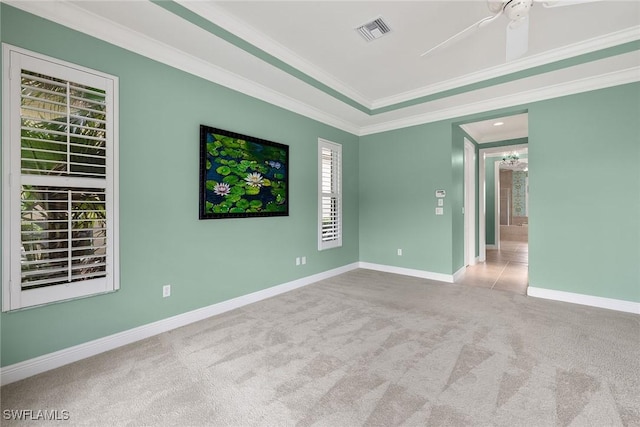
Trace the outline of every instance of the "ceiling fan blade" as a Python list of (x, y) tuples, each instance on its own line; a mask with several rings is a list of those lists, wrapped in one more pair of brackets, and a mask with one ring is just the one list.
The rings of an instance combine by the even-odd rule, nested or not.
[(422, 57), (435, 51), (461, 38), (466, 34), (471, 32), (471, 31), (484, 26), (492, 22), (500, 16), (501, 16), (503, 12), (501, 9), (497, 14), (484, 18), (468, 27), (459, 32), (437, 45), (426, 51), (420, 55)]
[(595, 2), (603, 0), (550, 0), (548, 1), (543, 1), (542, 3), (543, 7), (548, 8), (560, 7), (567, 6), (577, 5)]
[(506, 40), (506, 62), (519, 58), (525, 54), (528, 50), (529, 26), (529, 16), (527, 15), (519, 20), (511, 22), (507, 25)]

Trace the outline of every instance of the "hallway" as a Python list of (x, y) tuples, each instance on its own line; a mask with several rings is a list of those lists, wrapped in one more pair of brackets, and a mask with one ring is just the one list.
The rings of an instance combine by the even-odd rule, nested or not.
[(486, 254), (486, 262), (467, 267), (465, 274), (457, 283), (472, 286), (481, 287), (510, 292), (514, 292), (522, 295), (526, 295), (528, 283), (528, 242), (501, 240), (501, 250), (491, 249), (487, 249)]

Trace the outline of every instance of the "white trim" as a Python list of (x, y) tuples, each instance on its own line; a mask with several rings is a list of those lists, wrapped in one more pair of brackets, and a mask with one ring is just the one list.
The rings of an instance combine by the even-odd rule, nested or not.
[[(3, 252), (13, 255), (4, 257), (2, 275), (3, 312), (110, 292), (119, 289), (118, 208), (117, 204), (118, 196), (117, 178), (118, 168), (117, 150), (119, 139), (117, 124), (119, 120), (118, 101), (119, 80), (117, 76), (21, 48), (2, 42), (3, 68), (3, 89), (7, 95), (3, 97), (3, 151), (4, 161), (3, 188), (4, 192), (3, 205)], [(20, 196), (21, 184), (58, 187), (97, 187), (105, 189), (106, 229), (106, 258), (107, 262), (106, 277), (23, 290), (20, 272), (21, 235)], [(105, 166), (106, 174), (104, 178), (60, 177), (23, 175), (21, 171), (20, 136), (21, 104), (20, 85), (20, 74), (23, 68), (60, 79), (86, 85), (104, 90), (105, 94), (106, 133)]]
[(108, 336), (67, 348), (1, 368), (0, 373), (0, 384), (4, 385), (53, 369), (144, 339), (226, 312), (253, 303), (353, 270), (359, 268), (359, 263), (353, 263), (347, 265), (282, 284), (205, 307), (174, 316)]
[(372, 109), (372, 101), (363, 95), (326, 72), (316, 65), (308, 61), (278, 42), (243, 21), (239, 20), (222, 8), (211, 2), (184, 0), (175, 0), (175, 2), (190, 10), (198, 15), (228, 31), (258, 48), (289, 65), (321, 83), (333, 89), (367, 108)]
[(498, 249), (498, 247), (494, 244), (489, 244), (485, 245), (486, 249)]
[(505, 75), (580, 55), (633, 41), (640, 38), (640, 25), (629, 28), (598, 37), (579, 42), (571, 45), (559, 48), (536, 55), (526, 57), (477, 72), (429, 86), (399, 94), (372, 101), (372, 110), (408, 101), (433, 94)]
[[(1, 81), (2, 89), (2, 119), (5, 124), (10, 116), (11, 103), (10, 80), (8, 77), (10, 73), (10, 53), (9, 49), (5, 49), (3, 43), (2, 52), (3, 61)], [(2, 178), (0, 184), (2, 189), (11, 188), (11, 175), (9, 172), (11, 169), (11, 146), (10, 142), (11, 138), (10, 130), (11, 126), (2, 126)], [(12, 205), (11, 200), (15, 195), (10, 191), (2, 191), (2, 248), (10, 248), (11, 240), (11, 228), (4, 226), (11, 223), (11, 213), (8, 207)], [(11, 306), (11, 301), (9, 297), (11, 293), (11, 282), (1, 277), (2, 283), (1, 288), (3, 297), (2, 300), (2, 311), (8, 311)], [(5, 275), (11, 271), (11, 261), (12, 257), (6, 255), (2, 257), (2, 274)]]
[[(452, 279), (453, 283), (457, 282), (458, 281), (465, 275), (467, 266), (464, 266), (462, 267), (452, 275)], [(477, 258), (474, 259), (474, 263), (475, 265), (475, 261)]]
[(531, 103), (564, 96), (640, 81), (640, 66), (589, 77), (568, 82), (525, 91), (513, 94), (440, 110), (428, 113), (411, 116), (372, 125), (367, 125), (360, 128), (359, 136), (381, 133), (386, 131), (398, 129), (449, 119), (520, 105)]
[[(9, 5), (113, 44), (120, 47), (252, 97), (358, 136), (362, 136), (503, 108), (634, 82), (640, 80), (640, 66), (547, 87), (543, 89), (536, 89), (496, 98), (369, 125), (358, 124), (257, 83), (227, 70), (83, 9), (67, 1), (35, 1), (1, 0)], [(640, 26), (579, 43), (572, 47), (571, 55), (597, 50), (640, 38)], [(569, 51), (558, 50), (542, 56), (529, 57), (507, 64), (511, 69), (501, 68), (503, 74), (563, 58)], [(453, 84), (466, 84), (483, 79), (491, 78), (496, 69), (491, 69), (457, 80), (443, 83), (429, 89), (438, 92)], [(326, 81), (319, 70), (313, 77), (331, 87), (339, 87), (340, 83)], [(363, 118), (368, 121), (383, 119), (381, 114)], [(379, 99), (371, 104), (377, 108), (383, 107)], [(411, 92), (409, 99), (424, 95)], [(350, 91), (349, 98), (356, 99)]]
[(640, 302), (628, 301), (588, 295), (555, 290), (529, 286), (527, 290), (527, 295), (534, 297), (583, 305), (608, 309), (636, 314), (640, 314)]
[[(318, 194), (318, 222), (317, 227), (318, 233), (317, 237), (318, 245), (318, 251), (321, 251), (342, 246), (343, 226), (343, 207), (342, 186), (343, 168), (342, 145), (318, 137), (318, 152), (317, 150), (318, 172), (317, 188)], [(323, 240), (323, 199), (327, 197), (332, 198), (336, 200), (337, 210), (337, 215), (336, 219), (338, 234), (336, 238), (327, 241)], [(329, 193), (323, 192), (322, 179), (323, 181), (323, 149), (331, 150), (332, 161), (337, 158), (337, 162), (332, 162), (331, 172), (332, 178), (332, 187), (334, 191)]]
[(35, 1), (1, 0), (14, 7), (107, 42), (180, 70), (255, 98), (356, 135), (359, 131), (359, 127), (337, 116), (327, 113), (305, 103), (215, 65), (121, 25), (87, 11), (66, 1), (51, 1), (43, 2)]
[[(365, 262), (359, 262), (358, 264), (359, 268), (373, 270), (390, 273), (405, 275), (449, 283), (453, 283), (455, 275), (431, 272), (423, 270), (413, 269), (380, 264)], [(455, 273), (458, 274), (460, 270)]]
[(538, 55), (530, 56), (457, 78), (388, 97), (371, 100), (320, 68), (251, 26), (229, 14), (226, 10), (215, 5), (211, 2), (199, 2), (176, 0), (177, 3), (262, 50), (360, 104), (372, 110), (413, 100), (422, 97), (516, 72), (538, 66), (626, 43), (640, 38), (640, 26), (636, 26), (552, 50)]
[(476, 257), (475, 253), (476, 243), (475, 233), (476, 229), (475, 225), (476, 221), (475, 199), (476, 179), (476, 169), (475, 165), (476, 161), (475, 146), (464, 136), (464, 265), (466, 266), (475, 264)]
[(500, 205), (501, 190), (500, 181), (500, 162), (496, 161), (494, 164), (494, 244), (499, 251), (500, 249), (500, 230), (501, 232), (500, 225), (501, 214)]
[(478, 226), (479, 230), (478, 235), (478, 243), (479, 247), (478, 262), (484, 262), (486, 259), (486, 251), (487, 247), (486, 242), (486, 174), (485, 166), (486, 160), (486, 149), (479, 149), (478, 154), (479, 159), (478, 188)]
[[(129, 344), (235, 309), (339, 275), (359, 268), (393, 273), (450, 283), (456, 282), (464, 273), (466, 268), (460, 269), (452, 275), (364, 262), (356, 262), (279, 285), (171, 317), (51, 353), (0, 368), (0, 385), (5, 385)], [(578, 294), (533, 287), (529, 287), (527, 292), (529, 296), (617, 310), (631, 313), (640, 314), (640, 303)]]

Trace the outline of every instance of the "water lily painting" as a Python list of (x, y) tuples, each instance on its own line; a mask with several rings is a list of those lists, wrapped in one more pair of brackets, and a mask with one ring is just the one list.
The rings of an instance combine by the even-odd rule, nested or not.
[(286, 145), (210, 127), (201, 124), (200, 129), (200, 219), (240, 218), (249, 217), (288, 216), (288, 146)]

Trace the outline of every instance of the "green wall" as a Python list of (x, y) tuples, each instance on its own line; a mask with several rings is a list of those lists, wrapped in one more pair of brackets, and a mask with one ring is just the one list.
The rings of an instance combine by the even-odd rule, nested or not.
[[(529, 110), (529, 158), (534, 167), (530, 172), (530, 278), (531, 286), (640, 302), (640, 128), (640, 83), (631, 84), (366, 136), (360, 138), (233, 91), (1, 4), (1, 41), (119, 76), (120, 80), (120, 212), (121, 290), (115, 293), (1, 315), (2, 362), (4, 366), (269, 287), (359, 261), (452, 275), (463, 265), (463, 144), (455, 125)], [(201, 221), (197, 220), (198, 130), (200, 123), (288, 144), (291, 157), (290, 217)], [(316, 239), (317, 145), (318, 136), (344, 145), (344, 247), (318, 253)], [(446, 189), (445, 216), (435, 216), (435, 190)], [(161, 286), (172, 283), (172, 297), (162, 299)], [(294, 258), (305, 255), (309, 264), (295, 267)]]
[(529, 111), (529, 158), (532, 166), (529, 172), (530, 193), (529, 244), (530, 286), (617, 299), (640, 302), (640, 82), (531, 104)]
[[(640, 170), (640, 82), (455, 119), (457, 124), (521, 112), (525, 107), (529, 112), (528, 156), (532, 165), (529, 175), (529, 258), (530, 286), (636, 302), (640, 302)], [(459, 139), (448, 120), (362, 137), (360, 148), (360, 261), (417, 269), (450, 275), (462, 266), (463, 224), (454, 212), (462, 206), (462, 169), (459, 165)], [(444, 217), (432, 215), (434, 206), (433, 191), (439, 187), (447, 190)], [(405, 257), (398, 257), (395, 251), (399, 247), (410, 248)]]
[[(120, 291), (111, 294), (1, 314), (2, 366), (7, 365), (276, 285), (358, 261), (358, 137), (230, 90), (2, 4), (1, 38), (4, 42), (105, 72), (119, 77), (120, 157), (120, 250), (121, 262)], [(290, 217), (198, 221), (198, 209), (199, 124), (204, 124), (290, 145)], [(343, 181), (344, 225), (343, 247), (321, 252), (317, 251), (317, 137), (342, 144), (345, 168)], [(161, 286), (168, 283), (172, 284), (171, 298), (162, 298)], [(295, 256), (307, 256), (307, 265), (295, 266)]]
[[(452, 220), (451, 210), (452, 196), (452, 164), (451, 123), (440, 122), (360, 137), (360, 166), (360, 188), (359, 197), (360, 219), (360, 261), (446, 274), (452, 273), (452, 240), (451, 236)], [(448, 191), (444, 204), (444, 216), (435, 216), (436, 199), (435, 192), (438, 188)], [(403, 256), (397, 256), (397, 248), (403, 249)]]

